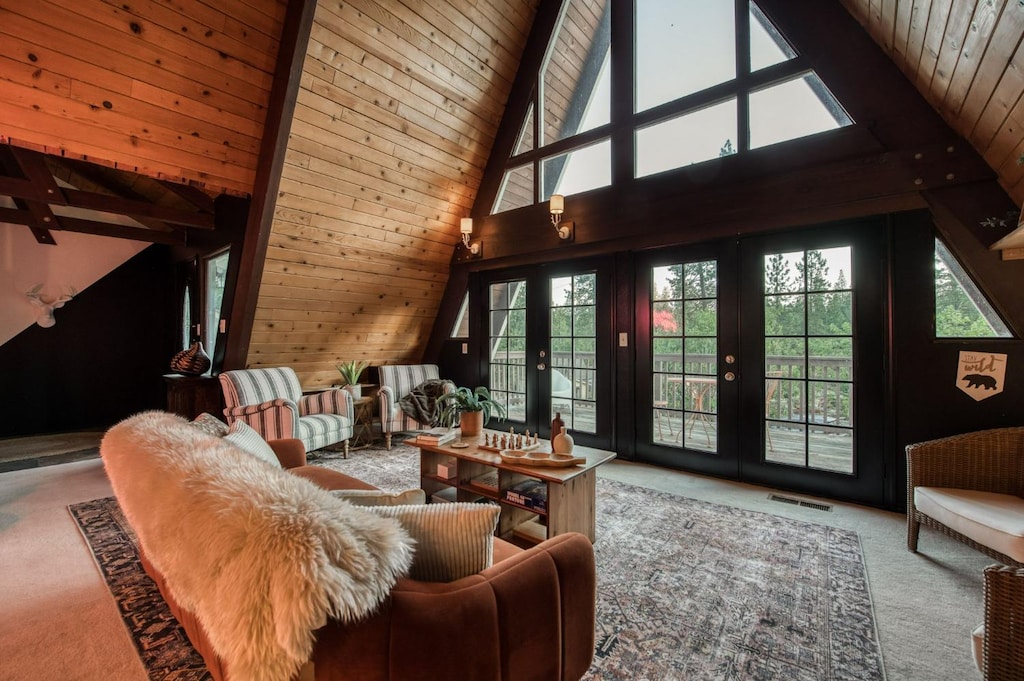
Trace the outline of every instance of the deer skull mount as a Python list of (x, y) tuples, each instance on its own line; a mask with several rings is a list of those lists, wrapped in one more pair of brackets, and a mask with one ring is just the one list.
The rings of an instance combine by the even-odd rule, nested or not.
[(36, 323), (41, 327), (46, 328), (54, 326), (56, 322), (54, 315), (54, 310), (62, 307), (76, 295), (77, 291), (72, 287), (68, 287), (69, 291), (54, 298), (50, 299), (41, 292), (44, 284), (38, 284), (25, 294), (30, 302), (40, 309), (37, 315)]

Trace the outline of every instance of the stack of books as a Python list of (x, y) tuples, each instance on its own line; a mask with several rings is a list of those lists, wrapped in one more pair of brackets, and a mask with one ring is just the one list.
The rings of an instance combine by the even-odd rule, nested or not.
[(456, 440), (461, 432), (457, 429), (453, 429), (442, 427), (437, 427), (417, 434), (413, 442), (414, 446), (420, 444), (434, 446), (440, 446)]
[(535, 511), (546, 512), (547, 498), (547, 484), (541, 480), (529, 479), (515, 485), (506, 490), (504, 494), (505, 500)]

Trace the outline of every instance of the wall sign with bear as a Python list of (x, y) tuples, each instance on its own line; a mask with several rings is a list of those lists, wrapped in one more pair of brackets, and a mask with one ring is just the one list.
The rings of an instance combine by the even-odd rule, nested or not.
[(999, 353), (960, 351), (957, 378), (957, 387), (977, 401), (985, 399), (1003, 392), (1006, 372), (1007, 355)]

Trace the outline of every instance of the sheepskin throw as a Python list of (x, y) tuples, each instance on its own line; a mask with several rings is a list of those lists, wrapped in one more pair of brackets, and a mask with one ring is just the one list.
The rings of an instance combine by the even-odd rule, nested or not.
[(331, 618), (352, 621), (372, 612), (411, 565), (413, 542), (397, 521), (357, 508), (302, 478), (266, 464), (228, 442), (206, 434), (173, 414), (148, 411), (123, 421), (109, 430), (101, 444), (102, 458), (116, 496), (149, 559), (165, 578), (170, 591), (183, 608), (195, 614), (206, 630), (216, 653), (225, 661), (232, 681), (287, 681), (311, 656), (315, 631)]

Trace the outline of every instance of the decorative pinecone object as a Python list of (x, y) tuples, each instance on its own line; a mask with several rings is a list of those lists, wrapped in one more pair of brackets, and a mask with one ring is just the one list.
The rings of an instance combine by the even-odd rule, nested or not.
[(192, 343), (190, 347), (175, 354), (171, 361), (170, 366), (171, 370), (175, 372), (187, 375), (200, 375), (206, 372), (210, 368), (212, 363), (210, 358), (205, 352), (201, 342), (197, 341)]

